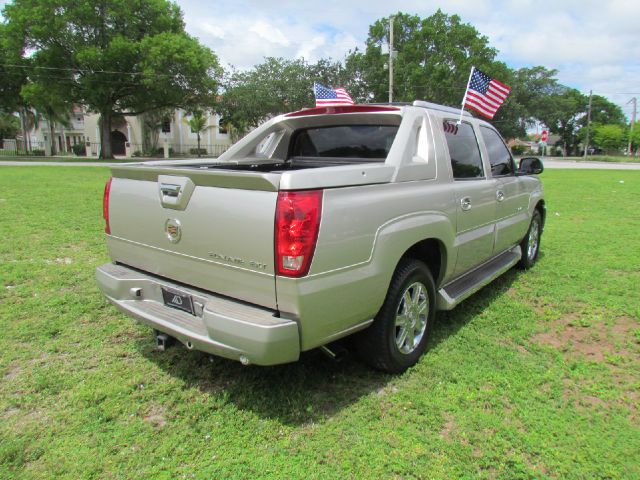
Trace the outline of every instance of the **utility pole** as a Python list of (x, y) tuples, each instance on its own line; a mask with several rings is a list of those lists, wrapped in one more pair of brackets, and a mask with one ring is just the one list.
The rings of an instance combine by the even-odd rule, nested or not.
[[(636, 120), (636, 118), (637, 100), (635, 96), (626, 104), (633, 103), (632, 121), (631, 121), (629, 137), (627, 153), (630, 157), (631, 155), (632, 137)], [(636, 152), (637, 154), (637, 149)]]
[(393, 103), (393, 74), (394, 42), (394, 16), (391, 14), (389, 22), (390, 31), (389, 38), (389, 103)]
[(587, 156), (588, 149), (589, 145), (589, 133), (591, 117), (592, 101), (592, 90), (590, 90), (588, 109), (586, 136), (586, 139), (584, 151), (583, 158), (586, 158)]

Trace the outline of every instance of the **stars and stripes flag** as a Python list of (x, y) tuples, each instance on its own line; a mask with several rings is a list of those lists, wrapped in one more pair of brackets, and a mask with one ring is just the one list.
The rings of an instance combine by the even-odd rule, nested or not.
[(465, 106), (490, 119), (494, 117), (495, 113), (505, 100), (511, 91), (510, 87), (489, 76), (472, 66), (472, 70), (463, 102), (463, 107)]
[(355, 103), (344, 88), (332, 88), (326, 87), (314, 81), (314, 92), (316, 100), (316, 107), (343, 105), (352, 105)]

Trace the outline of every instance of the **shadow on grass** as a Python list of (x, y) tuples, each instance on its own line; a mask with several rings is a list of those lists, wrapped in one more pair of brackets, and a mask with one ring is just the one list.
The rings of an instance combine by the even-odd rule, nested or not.
[[(350, 352), (342, 362), (332, 361), (317, 350), (303, 353), (299, 361), (291, 364), (269, 367), (243, 366), (239, 363), (199, 352), (189, 351), (179, 343), (165, 352), (157, 351), (150, 332), (148, 340), (138, 342), (138, 347), (145, 357), (157, 364), (170, 375), (183, 380), (187, 388), (195, 388), (232, 403), (239, 409), (252, 412), (260, 417), (273, 419), (289, 425), (301, 425), (325, 420), (370, 394), (379, 391), (396, 377), (372, 370), (357, 359), (355, 352)], [(516, 270), (510, 270), (452, 311), (439, 313), (429, 341), (429, 349), (433, 348), (450, 336), (454, 335), (495, 299), (506, 292), (519, 274)]]

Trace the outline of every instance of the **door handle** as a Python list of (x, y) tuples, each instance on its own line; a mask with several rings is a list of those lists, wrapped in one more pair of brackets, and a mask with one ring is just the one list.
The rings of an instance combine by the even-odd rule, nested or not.
[(465, 197), (460, 200), (461, 209), (465, 211), (467, 211), (471, 209), (471, 198), (469, 197)]
[(163, 196), (174, 197), (178, 197), (180, 193), (181, 189), (180, 185), (173, 184), (161, 183), (160, 188), (161, 191)]
[(498, 202), (502, 202), (504, 200), (505, 196), (503, 191), (499, 190), (496, 193), (496, 198)]

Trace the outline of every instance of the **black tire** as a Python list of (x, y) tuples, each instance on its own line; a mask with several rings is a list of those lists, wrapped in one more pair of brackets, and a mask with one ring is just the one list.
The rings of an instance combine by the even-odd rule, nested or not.
[(542, 230), (542, 217), (539, 211), (536, 209), (534, 213), (527, 233), (520, 244), (522, 252), (522, 256), (518, 264), (519, 268), (524, 269), (529, 269), (534, 265), (538, 257)]
[[(402, 259), (394, 273), (384, 303), (371, 326), (357, 335), (356, 344), (359, 354), (364, 361), (376, 369), (390, 373), (401, 373), (416, 364), (426, 348), (429, 334), (435, 317), (435, 284), (428, 268), (423, 262), (413, 259)], [(397, 319), (406, 322), (403, 326), (397, 326)], [(402, 338), (403, 328), (406, 333), (404, 342)], [(405, 300), (405, 294), (409, 295), (409, 304)], [(409, 311), (409, 315), (402, 315), (398, 313)], [(422, 322), (425, 323), (422, 331)]]

